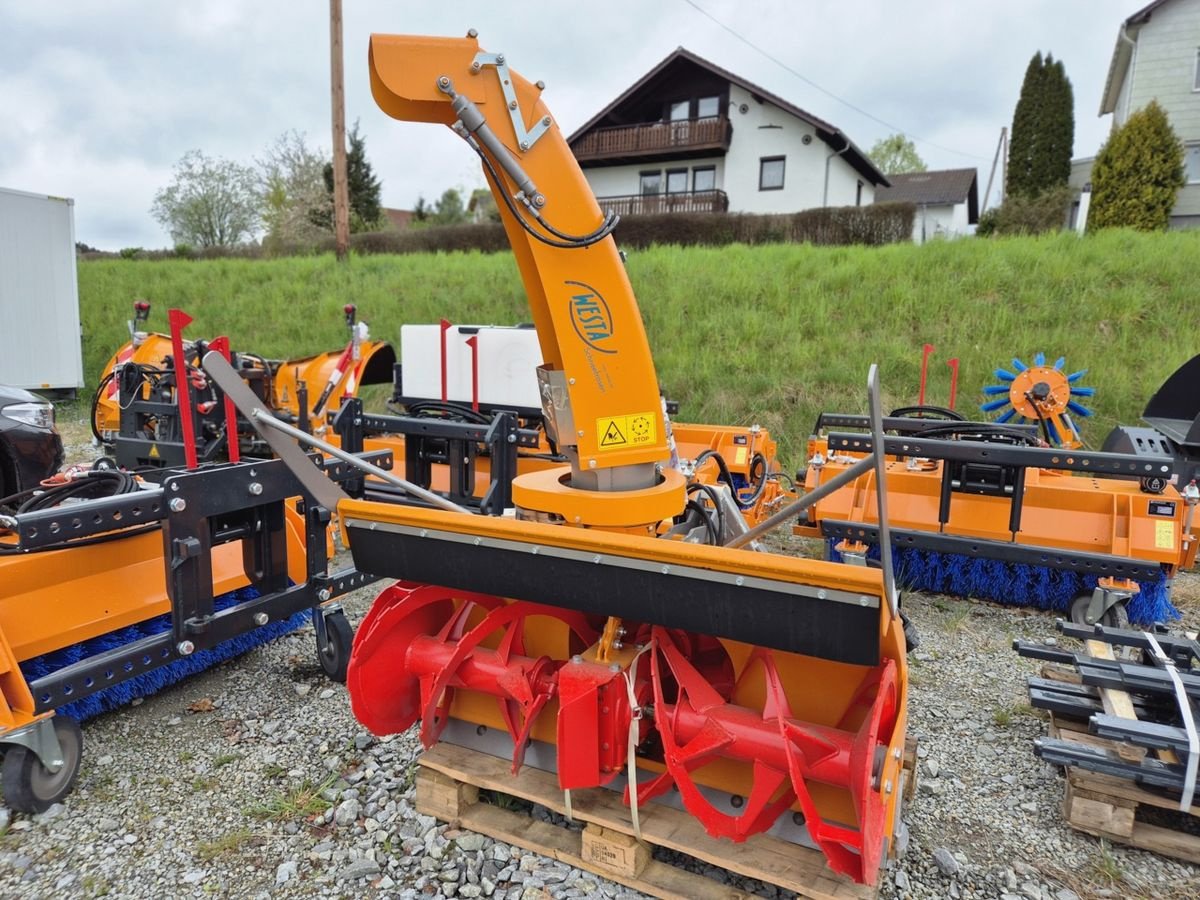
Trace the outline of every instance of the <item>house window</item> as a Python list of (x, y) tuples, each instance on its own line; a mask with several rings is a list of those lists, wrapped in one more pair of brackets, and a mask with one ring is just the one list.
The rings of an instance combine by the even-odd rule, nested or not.
[(861, 180), (857, 180), (855, 206), (862, 206), (862, 201), (863, 183)]
[(1193, 91), (1200, 91), (1200, 48), (1197, 48), (1193, 80)]
[(689, 119), (690, 109), (690, 100), (684, 100), (671, 103), (669, 107), (669, 117), (670, 121), (680, 121)]
[(685, 193), (687, 190), (688, 178), (688, 169), (667, 170), (667, 176), (666, 187), (668, 193)]
[(698, 192), (715, 190), (715, 167), (698, 167), (693, 170), (693, 191)]
[(646, 171), (640, 173), (640, 194), (645, 195), (660, 194), (662, 189), (662, 180), (661, 171)]
[(718, 116), (720, 111), (720, 97), (712, 96), (714, 97), (703, 97), (699, 98), (697, 106), (697, 117), (702, 118)]
[(1188, 183), (1200, 183), (1200, 143), (1195, 144), (1190, 144), (1185, 146), (1185, 162), (1186, 178)]
[(784, 188), (785, 157), (781, 156), (775, 157), (765, 157), (760, 159), (759, 190), (774, 190)]

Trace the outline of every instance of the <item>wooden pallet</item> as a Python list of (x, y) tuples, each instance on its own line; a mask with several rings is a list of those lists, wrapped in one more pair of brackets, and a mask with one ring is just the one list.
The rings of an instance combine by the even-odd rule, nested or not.
[[(602, 789), (572, 791), (572, 818), (586, 824), (581, 832), (533, 819), (530, 815), (479, 801), (480, 789), (508, 794), (565, 815), (564, 795), (554, 774), (525, 766), (514, 778), (508, 761), (450, 744), (438, 744), (419, 758), (416, 782), (416, 804), (418, 812), (567, 863), (647, 894), (671, 900), (731, 900), (750, 896), (742, 891), (651, 857), (651, 846), (665, 847), (733, 872), (820, 900), (876, 897), (876, 890), (829, 871), (821, 852), (766, 835), (757, 835), (740, 844), (712, 839), (689, 813), (656, 803), (641, 807), (642, 842), (634, 836), (630, 815), (618, 793)], [(914, 741), (905, 758), (916, 762)]]
[[(1194, 863), (1200, 863), (1200, 835), (1149, 823), (1138, 818), (1139, 810), (1145, 815), (1148, 809), (1171, 811), (1180, 821), (1190, 814), (1180, 811), (1178, 801), (1141, 788), (1132, 781), (1068, 766), (1063, 806), (1064, 817), (1072, 828), (1095, 836)], [(1050, 736), (1119, 752), (1120, 743), (1089, 734), (1084, 723), (1052, 716)], [(1200, 816), (1200, 806), (1191, 806), (1190, 817)]]

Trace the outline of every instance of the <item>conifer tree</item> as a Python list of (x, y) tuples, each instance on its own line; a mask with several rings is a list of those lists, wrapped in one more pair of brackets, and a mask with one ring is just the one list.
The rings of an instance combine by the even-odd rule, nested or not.
[(1035, 196), (1053, 186), (1066, 183), (1069, 178), (1074, 129), (1073, 90), (1062, 63), (1048, 54), (1044, 58), (1039, 50), (1031, 60), (1027, 69), (1013, 120), (1008, 172), (1008, 193), (1020, 196)]
[(1166, 230), (1180, 188), (1187, 182), (1183, 164), (1183, 147), (1161, 106), (1153, 102), (1132, 114), (1121, 128), (1115, 130), (1097, 155), (1092, 171), (1092, 197), (1088, 220), (1088, 231), (1109, 227), (1128, 227), (1143, 231)]
[[(382, 212), (380, 196), (381, 184), (374, 174), (365, 152), (365, 137), (359, 134), (359, 124), (357, 120), (347, 135), (349, 146), (347, 153), (347, 181), (350, 215), (350, 229), (352, 233), (380, 229)], [(325, 228), (332, 229), (332, 202), (329, 207), (314, 214), (313, 221)], [(331, 162), (324, 167), (324, 180), (328, 194), (332, 199), (333, 189), (333, 168)]]

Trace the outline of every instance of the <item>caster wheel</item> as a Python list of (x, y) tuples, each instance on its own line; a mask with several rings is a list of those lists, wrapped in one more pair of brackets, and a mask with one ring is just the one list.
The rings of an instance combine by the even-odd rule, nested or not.
[(1092, 598), (1091, 594), (1081, 594), (1072, 601), (1069, 612), (1069, 619), (1073, 624), (1082, 625), (1092, 625), (1099, 624), (1106, 627), (1124, 629), (1129, 627), (1128, 611), (1124, 602), (1117, 603), (1103, 614), (1098, 623), (1087, 622), (1087, 611)]
[(53, 716), (52, 723), (63, 754), (63, 766), (56, 772), (52, 773), (45, 769), (36, 754), (28, 748), (20, 745), (8, 745), (5, 750), (0, 776), (5, 803), (13, 809), (25, 813), (41, 813), (67, 796), (72, 789), (80, 768), (82, 753), (82, 735), (80, 727), (76, 721), (66, 716)]
[(343, 612), (336, 612), (325, 617), (326, 640), (323, 645), (319, 642), (317, 649), (317, 657), (322, 669), (329, 678), (335, 682), (344, 683), (347, 676), (347, 669), (352, 647), (354, 632)]

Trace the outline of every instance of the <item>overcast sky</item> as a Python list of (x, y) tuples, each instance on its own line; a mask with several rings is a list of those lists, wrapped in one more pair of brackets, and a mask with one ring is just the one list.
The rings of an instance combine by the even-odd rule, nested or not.
[[(693, 0), (748, 41), (739, 40), (684, 0), (609, 0), (589, 4), (547, 0), (404, 2), (399, 0), (344, 0), (347, 121), (360, 120), (371, 162), (382, 181), (384, 206), (410, 209), (420, 194), (434, 200), (446, 187), (483, 185), (473, 155), (445, 128), (395, 122), (375, 108), (368, 86), (366, 51), (370, 32), (461, 35), (474, 26), (485, 49), (506, 54), (514, 70), (548, 84), (544, 99), (569, 134), (680, 44), (838, 126), (864, 149), (896, 129), (910, 134), (930, 168), (978, 167), (982, 194), (1002, 125), (1010, 124), (1025, 67), (1035, 50), (1049, 51), (1063, 60), (1076, 94), (1075, 156), (1094, 155), (1112, 120), (1096, 116), (1119, 24), (1144, 4), (1143, 0), (837, 0)], [(105, 249), (170, 246), (171, 241), (148, 213), (156, 191), (170, 181), (172, 165), (190, 148), (250, 163), (279, 133), (295, 128), (323, 147), (330, 142), (328, 4), (325, 0), (203, 0), (183, 4), (158, 0), (0, 0), (0, 186), (75, 198), (77, 239)], [(754, 46), (872, 117), (834, 100), (759, 52)]]

